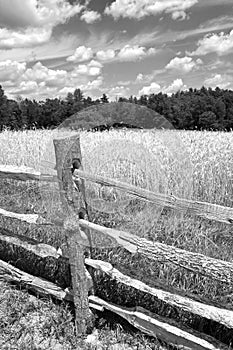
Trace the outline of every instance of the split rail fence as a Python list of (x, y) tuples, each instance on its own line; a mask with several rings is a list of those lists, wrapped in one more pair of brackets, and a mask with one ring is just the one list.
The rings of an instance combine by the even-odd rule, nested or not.
[[(157, 298), (158, 300), (194, 315), (213, 321), (225, 327), (233, 334), (233, 311), (213, 305), (157, 288), (153, 288), (140, 281), (123, 274), (109, 263), (84, 257), (82, 243), (84, 230), (87, 236), (90, 230), (96, 233), (101, 233), (114, 239), (117, 244), (133, 254), (137, 253), (153, 261), (173, 263), (195, 273), (199, 273), (212, 279), (233, 286), (233, 263), (208, 257), (171, 246), (157, 242), (153, 242), (129, 233), (101, 226), (79, 217), (79, 208), (86, 204), (84, 180), (111, 187), (149, 202), (166, 207), (187, 212), (208, 219), (231, 225), (233, 221), (233, 208), (202, 202), (183, 199), (170, 195), (156, 193), (100, 176), (91, 175), (83, 171), (79, 135), (68, 138), (54, 140), (57, 176), (44, 174), (30, 168), (7, 166), (0, 166), (0, 179), (8, 178), (22, 181), (37, 180), (48, 182), (58, 182), (61, 201), (65, 219), (59, 223), (64, 228), (68, 247), (68, 256), (62, 255), (55, 247), (13, 234), (9, 234), (0, 229), (0, 277), (14, 283), (18, 283), (39, 294), (51, 296), (60, 300), (72, 301), (75, 306), (76, 327), (78, 334), (83, 334), (92, 322), (90, 308), (102, 311), (106, 309), (121, 316), (134, 326), (151, 336), (156, 337), (179, 348), (196, 349), (229, 349), (228, 346), (211, 337), (184, 327), (180, 328), (167, 318), (163, 318), (140, 307), (128, 308), (112, 304), (93, 295), (93, 281), (86, 267), (90, 267), (103, 273), (119, 283)], [(49, 265), (45, 262), (43, 266), (47, 272), (42, 276), (36, 276), (24, 271), (23, 263), (21, 268), (14, 266), (14, 262), (18, 257), (18, 250), (31, 253), (33, 263), (38, 264), (49, 259)], [(30, 224), (47, 225), (55, 225), (38, 214), (18, 214), (0, 208), (1, 215), (23, 221)], [(55, 283), (48, 278), (51, 261), (60, 272)], [(64, 288), (63, 278), (67, 278), (70, 274), (72, 288)]]

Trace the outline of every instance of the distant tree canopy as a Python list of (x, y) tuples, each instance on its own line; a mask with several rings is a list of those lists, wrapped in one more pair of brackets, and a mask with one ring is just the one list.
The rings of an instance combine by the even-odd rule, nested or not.
[(106, 129), (112, 126), (113, 127), (119, 128), (121, 123), (125, 124), (126, 128), (128, 126), (147, 129), (164, 127), (165, 128), (171, 127), (162, 116), (158, 113), (144, 106), (127, 102), (113, 102), (109, 103), (105, 103), (92, 106), (73, 115), (62, 123), (62, 126), (67, 128), (76, 129), (82, 128), (83, 129), (90, 129), (95, 128), (99, 126), (106, 126)]
[(83, 93), (79, 88), (75, 89), (73, 93), (69, 92), (65, 99), (57, 98), (40, 101), (25, 99), (19, 96), (14, 100), (8, 99), (4, 92), (3, 88), (0, 84), (0, 131), (5, 127), (15, 130), (35, 128), (55, 128), (61, 125), (77, 128), (88, 129), (101, 125), (111, 125), (115, 123), (122, 123), (147, 129), (150, 128), (169, 128), (182, 129), (233, 130), (233, 90), (214, 89), (202, 87), (201, 89), (191, 89), (184, 91), (180, 91), (170, 96), (162, 93), (146, 95), (139, 97), (130, 96), (129, 98), (124, 97), (120, 97), (117, 102), (109, 102), (108, 96), (104, 94), (99, 98), (94, 100), (90, 97), (84, 97)]

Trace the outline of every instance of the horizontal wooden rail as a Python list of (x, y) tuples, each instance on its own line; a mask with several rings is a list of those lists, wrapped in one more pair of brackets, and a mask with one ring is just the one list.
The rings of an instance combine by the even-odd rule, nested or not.
[(170, 305), (180, 308), (184, 310), (208, 319), (213, 320), (229, 328), (233, 328), (233, 311), (223, 309), (210, 305), (204, 304), (200, 302), (195, 301), (189, 298), (181, 296), (168, 292), (155, 288), (153, 288), (138, 280), (132, 278), (123, 274), (112, 266), (110, 263), (104, 262), (100, 260), (85, 259), (85, 264), (103, 272), (118, 282), (143, 292), (147, 293), (156, 297), (160, 300)]
[[(100, 270), (104, 273), (108, 274), (110, 277), (115, 279), (120, 283), (122, 283), (130, 287), (141, 290), (141, 291), (157, 297), (160, 300), (168, 304), (182, 309), (188, 312), (220, 323), (230, 328), (233, 328), (233, 311), (224, 309), (220, 307), (215, 306), (196, 301), (190, 298), (159, 289), (150, 287), (142, 282), (136, 280), (124, 275), (117, 270), (113, 268), (111, 264), (99, 260), (85, 259), (85, 264), (95, 269)], [(21, 247), (37, 256), (41, 258), (66, 259), (68, 262), (68, 257), (63, 255), (61, 250), (58, 250), (52, 246), (48, 245), (48, 244), (31, 242), (27, 240), (22, 240), (22, 237), (17, 235), (11, 236), (4, 234), (0, 234), (0, 244), (7, 242), (12, 245), (12, 250), (16, 246)], [(87, 274), (88, 285), (89, 291), (92, 287), (92, 281), (89, 275)], [(27, 257), (24, 253), (24, 259)]]
[[(172, 195), (161, 194), (152, 192), (148, 190), (142, 189), (135, 186), (124, 183), (111, 179), (107, 179), (101, 176), (97, 176), (89, 174), (80, 170), (75, 170), (74, 179), (79, 177), (102, 185), (111, 186), (142, 199), (156, 204), (157, 205), (178, 210), (187, 212), (208, 219), (231, 224), (233, 223), (233, 208), (223, 206), (209, 203), (178, 198)], [(25, 167), (20, 167), (5, 165), (0, 165), (0, 178), (7, 178), (24, 181), (31, 180), (37, 180), (51, 182), (57, 182), (58, 180), (56, 175), (44, 174), (31, 168)]]
[(44, 174), (41, 173), (41, 172), (29, 167), (22, 166), (20, 167), (8, 165), (0, 165), (0, 179), (2, 178), (3, 179), (7, 178), (17, 180), (26, 181), (31, 180), (53, 182), (57, 182), (58, 180), (56, 175)]
[(212, 279), (233, 285), (233, 263), (208, 257), (202, 254), (190, 252), (176, 247), (157, 242), (153, 242), (126, 232), (104, 227), (81, 219), (79, 221), (81, 227), (90, 229), (107, 235), (116, 240), (118, 244), (122, 246), (131, 253), (139, 253), (148, 258), (156, 261), (172, 263), (182, 267), (195, 273), (199, 273)]
[(44, 296), (52, 296), (60, 300), (72, 300), (72, 295), (68, 290), (64, 290), (55, 284), (44, 279), (34, 276), (19, 269), (4, 261), (0, 260), (0, 279), (3, 279), (8, 282), (13, 283), (19, 284), (23, 286), (32, 291)]
[(74, 175), (74, 180), (81, 178), (98, 184), (107, 186), (111, 186), (119, 190), (124, 191), (129, 194), (141, 199), (151, 202), (159, 206), (163, 206), (169, 208), (185, 212), (202, 217), (203, 218), (225, 223), (229, 224), (233, 224), (233, 208), (221, 206), (222, 205), (213, 204), (205, 202), (195, 201), (186, 199), (178, 198), (172, 195), (157, 193), (115, 180), (106, 178), (101, 176), (92, 175), (86, 172), (79, 170), (75, 170)]
[(5, 216), (3, 217), (13, 218), (21, 221), (26, 222), (30, 224), (45, 225), (54, 225), (54, 224), (48, 221), (41, 216), (37, 214), (24, 214), (16, 213), (2, 209), (1, 207), (0, 209), (0, 215)]
[(229, 349), (226, 345), (220, 343), (211, 337), (207, 336), (202, 333), (192, 331), (191, 329), (183, 330), (175, 326), (167, 319), (163, 318), (151, 313), (147, 310), (141, 307), (131, 308), (130, 309), (109, 303), (95, 296), (90, 296), (89, 300), (91, 303), (92, 308), (96, 308), (98, 310), (102, 307), (120, 316), (125, 319), (136, 328), (149, 335), (158, 338), (163, 341), (174, 346), (179, 349), (208, 350), (212, 350)]
[[(179, 348), (202, 350), (223, 350), (227, 350), (227, 346), (204, 334), (185, 328), (181, 329), (173, 325), (170, 320), (161, 317), (151, 313), (141, 307), (127, 309), (120, 306), (111, 304), (95, 296), (89, 296), (89, 306), (99, 311), (103, 311), (106, 309), (119, 315), (124, 318), (136, 328), (149, 335), (160, 339)], [(43, 279), (24, 272), (16, 268), (10, 264), (0, 260), (0, 277), (6, 281), (11, 283), (15, 283), (28, 289), (39, 295), (53, 297), (62, 301), (73, 301), (73, 291), (68, 289), (64, 290), (55, 284), (47, 281)]]

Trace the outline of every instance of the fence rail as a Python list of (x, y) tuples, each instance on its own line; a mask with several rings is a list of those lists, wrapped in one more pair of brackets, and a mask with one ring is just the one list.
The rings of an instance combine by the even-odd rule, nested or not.
[(179, 198), (172, 195), (157, 193), (144, 189), (125, 183), (120, 182), (116, 180), (106, 178), (102, 176), (93, 175), (88, 173), (81, 170), (75, 170), (74, 175), (74, 180), (76, 177), (77, 181), (80, 178), (102, 185), (109, 186), (113, 187), (137, 198), (151, 202), (159, 206), (163, 206), (169, 208), (189, 213), (190, 214), (199, 216), (203, 218), (217, 221), (222, 222), (228, 224), (233, 224), (233, 208), (221, 206), (222, 205), (213, 204), (205, 202), (196, 201)]
[(0, 178), (5, 179), (5, 178), (10, 179), (24, 181), (32, 180), (37, 181), (56, 182), (59, 180), (58, 179), (57, 175), (43, 174), (41, 172), (29, 167), (21, 166), (22, 167), (7, 165), (0, 165)]
[(144, 238), (140, 238), (127, 232), (120, 231), (113, 229), (103, 227), (84, 220), (80, 220), (81, 227), (85, 228), (89, 228), (98, 232), (106, 234), (113, 238), (128, 251), (132, 253), (138, 253), (152, 260), (163, 262), (172, 263), (182, 267), (190, 271), (195, 272), (216, 280), (233, 285), (233, 263), (228, 262), (221, 260), (208, 257), (202, 254), (191, 252), (161, 243), (149, 241)]
[[(61, 300), (73, 300), (76, 310), (76, 322), (78, 334), (84, 333), (90, 318), (89, 307), (99, 310), (106, 309), (116, 313), (138, 328), (150, 335), (156, 336), (174, 345), (194, 349), (226, 349), (226, 346), (205, 335), (200, 333), (196, 336), (192, 330), (185, 331), (176, 327), (168, 320), (164, 321), (142, 308), (127, 309), (110, 303), (94, 296), (88, 296), (88, 291), (92, 291), (93, 283), (83, 264), (107, 275), (118, 283), (150, 295), (167, 304), (190, 313), (216, 322), (233, 331), (233, 311), (199, 301), (174, 293), (157, 288), (151, 287), (140, 281), (125, 275), (116, 269), (109, 263), (89, 258), (84, 259), (82, 244), (83, 237), (80, 227), (87, 232), (101, 233), (110, 236), (115, 242), (133, 254), (138, 253), (152, 260), (161, 262), (172, 263), (194, 272), (228, 284), (233, 285), (233, 263), (190, 252), (174, 247), (140, 238), (130, 233), (108, 228), (78, 218), (77, 209), (81, 209), (81, 204), (86, 203), (84, 179), (105, 186), (110, 186), (137, 198), (154, 203), (156, 205), (177, 210), (212, 220), (229, 224), (233, 224), (233, 208), (226, 207), (215, 204), (178, 198), (172, 195), (156, 193), (114, 180), (92, 175), (84, 172), (81, 165), (82, 160), (78, 135), (70, 138), (54, 141), (57, 175), (44, 174), (31, 168), (8, 166), (0, 166), (0, 179), (8, 178), (23, 181), (31, 180), (35, 181), (58, 182), (65, 220), (58, 223), (64, 227), (68, 245), (68, 257), (62, 256), (55, 248), (42, 243), (32, 243), (19, 237), (0, 232), (0, 245), (2, 241), (12, 252), (12, 247), (19, 247), (41, 259), (51, 258), (54, 262), (69, 258), (69, 263), (72, 282), (72, 290), (68, 289), (64, 290), (56, 284), (40, 277), (31, 275), (10, 264), (5, 251), (3, 255), (6, 261), (0, 260), (0, 276), (11, 282), (22, 284), (42, 295), (50, 295)], [(18, 214), (0, 208), (0, 215), (38, 225), (55, 225), (38, 214)], [(79, 159), (80, 167), (74, 171), (73, 161)], [(79, 185), (74, 187), (75, 182)]]
[[(207, 350), (226, 350), (229, 348), (213, 338), (187, 328), (181, 329), (175, 326), (168, 320), (153, 314), (141, 307), (132, 308), (130, 309), (124, 308), (118, 305), (114, 305), (103, 300), (95, 296), (89, 296), (89, 306), (93, 309), (100, 311), (108, 310), (115, 313), (124, 318), (135, 327), (147, 334), (153, 336), (158, 335), (160, 339), (181, 349), (186, 348), (186, 349)], [(74, 298), (72, 290), (64, 290), (55, 284), (40, 278), (24, 272), (5, 262), (0, 259), (0, 276), (9, 282), (17, 283), (42, 296), (51, 296), (62, 301), (74, 301)]]
[[(215, 321), (228, 327), (233, 329), (233, 310), (224, 309), (219, 306), (212, 305), (205, 302), (196, 301), (190, 298), (157, 288), (151, 287), (140, 281), (123, 274), (109, 263), (99, 260), (94, 260), (86, 257), (85, 261), (85, 265), (101, 271), (111, 277), (113, 280), (117, 280), (118, 282), (145, 293), (156, 297), (160, 300), (169, 305), (171, 305), (193, 314)], [(9, 235), (3, 232), (0, 236), (0, 243), (6, 243), (8, 250), (14, 249), (17, 247), (23, 248), (27, 252), (32, 253), (36, 256), (43, 259), (50, 258), (57, 260), (63, 259), (68, 260), (69, 257), (60, 252), (60, 254), (53, 246), (46, 244), (42, 244), (38, 242), (31, 242), (27, 240), (23, 240), (19, 235)], [(89, 289), (90, 290), (92, 286), (90, 276), (87, 274)], [(12, 258), (12, 256), (5, 253), (5, 260)], [(27, 260), (27, 254), (23, 255)]]

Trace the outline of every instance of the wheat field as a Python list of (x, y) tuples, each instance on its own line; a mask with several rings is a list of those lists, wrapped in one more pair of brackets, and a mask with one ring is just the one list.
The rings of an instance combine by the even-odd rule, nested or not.
[[(138, 177), (138, 185), (140, 185), (139, 177), (143, 174), (156, 182), (161, 176), (163, 180), (163, 186), (177, 195), (187, 195), (199, 200), (207, 201), (232, 207), (233, 155), (233, 132), (225, 133), (226, 132), (158, 130), (156, 131), (110, 131), (90, 133), (83, 131), (80, 136), (84, 168), (88, 171), (99, 171), (99, 173), (108, 175), (108, 170), (114, 177), (114, 173), (109, 170), (109, 166), (116, 171), (115, 176), (117, 176), (118, 159), (122, 158), (120, 172), (124, 171), (131, 172), (135, 178)], [(48, 151), (53, 153), (52, 139), (56, 138), (57, 132), (46, 130), (33, 130), (17, 132), (6, 130), (0, 134), (0, 164), (15, 165), (19, 166), (24, 165), (39, 170), (43, 161), (47, 156)], [(54, 163), (53, 154), (51, 158)]]
[[(92, 133), (83, 131), (80, 134), (80, 139), (84, 170), (92, 173), (118, 179), (156, 192), (171, 193), (177, 196), (233, 207), (233, 133), (165, 130), (141, 131), (118, 130)], [(150, 203), (139, 203), (121, 193), (115, 193), (108, 188), (103, 188), (86, 183), (89, 204), (93, 207), (93, 222), (126, 230), (143, 237), (209, 256), (229, 261), (233, 260), (233, 240), (230, 226), (224, 224), (172, 212), (166, 212)], [(99, 252), (97, 248), (94, 258), (110, 261), (124, 273), (146, 282), (154, 280), (170, 286), (223, 304), (232, 303), (233, 299), (232, 292), (220, 284), (205, 277), (197, 275), (167, 264), (150, 264), (146, 261), (128, 257), (125, 253), (116, 249), (109, 254), (109, 250)], [(55, 161), (53, 138), (65, 136), (59, 131), (35, 130), (16, 132), (6, 130), (0, 134), (0, 164), (32, 167), (38, 170), (54, 171)], [(9, 183), (5, 180), (2, 184), (0, 206), (5, 209), (21, 212), (33, 212), (38, 197), (44, 197), (40, 187), (26, 183), (19, 184), (15, 181)], [(41, 229), (33, 228), (28, 229), (27, 225), (8, 222), (8, 219), (2, 219), (0, 223), (2, 227), (18, 232), (57, 246), (61, 244), (64, 238), (58, 230), (46, 232)], [(53, 211), (53, 193), (47, 191), (46, 199), (50, 198), (49, 207)], [(105, 295), (107, 284), (98, 286), (99, 296)], [(159, 349), (158, 343), (152, 347), (147, 348)], [(122, 337), (122, 333), (118, 331), (118, 339)], [(192, 326), (192, 320), (189, 320), (188, 326)], [(64, 311), (59, 311), (59, 319)], [(64, 135), (77, 135), (73, 132)], [(105, 340), (110, 336), (104, 333)], [(181, 320), (183, 315), (178, 315)]]

